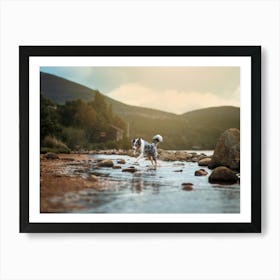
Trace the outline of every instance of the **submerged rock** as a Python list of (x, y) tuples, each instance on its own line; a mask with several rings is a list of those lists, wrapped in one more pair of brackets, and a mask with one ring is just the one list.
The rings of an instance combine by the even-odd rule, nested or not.
[(220, 137), (216, 145), (212, 159), (208, 166), (209, 166), (209, 168), (213, 169), (219, 166), (225, 166), (231, 169), (236, 170), (240, 170), (240, 132), (238, 129), (234, 128), (229, 128), (231, 129), (226, 130)]
[(172, 171), (174, 172), (183, 172), (183, 170), (181, 169), (177, 170)]
[(138, 170), (134, 167), (129, 167), (121, 170), (123, 171), (121, 172), (128, 172), (133, 173), (137, 171)]
[(237, 175), (231, 170), (229, 168), (222, 166), (215, 168), (211, 174), (208, 179), (210, 183), (230, 184), (232, 184), (237, 183), (238, 179)]
[(182, 189), (185, 191), (189, 191), (193, 190), (193, 184), (191, 183), (182, 183)]
[(118, 165), (115, 165), (111, 168), (116, 169), (121, 169), (122, 167)]
[(175, 163), (173, 164), (174, 168), (176, 166), (185, 166), (185, 164), (183, 163)]
[(99, 162), (98, 161), (97, 166), (102, 167), (113, 167), (114, 165), (112, 160), (103, 160)]
[(193, 175), (198, 176), (205, 176), (209, 173), (203, 169), (201, 169), (194, 172), (196, 173)]
[(127, 162), (123, 159), (118, 159), (117, 162), (119, 164), (125, 164)]

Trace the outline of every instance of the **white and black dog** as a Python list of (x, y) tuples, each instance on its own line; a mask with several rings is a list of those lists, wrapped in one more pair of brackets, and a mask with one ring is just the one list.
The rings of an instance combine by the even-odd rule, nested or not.
[(150, 143), (149, 143), (141, 138), (137, 138), (132, 140), (132, 148), (135, 156), (139, 151), (140, 155), (137, 157), (136, 162), (145, 156), (149, 159), (150, 159), (153, 166), (154, 164), (156, 168), (157, 164), (157, 145), (158, 143), (163, 141), (163, 137), (160, 135), (155, 135), (152, 140), (152, 144)]

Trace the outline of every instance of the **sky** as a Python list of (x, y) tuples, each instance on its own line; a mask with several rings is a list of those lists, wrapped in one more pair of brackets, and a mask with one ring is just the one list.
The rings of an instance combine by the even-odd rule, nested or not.
[(203, 108), (219, 106), (240, 106), (240, 67), (187, 67), (41, 67), (41, 71), (59, 76), (97, 90), (111, 98), (127, 104), (161, 110), (177, 114), (181, 114), (190, 111)]

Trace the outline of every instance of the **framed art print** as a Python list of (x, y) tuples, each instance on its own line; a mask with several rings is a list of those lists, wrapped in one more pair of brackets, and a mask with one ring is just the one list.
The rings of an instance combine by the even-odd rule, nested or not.
[(19, 46), (20, 107), (20, 232), (220, 232), (261, 232), (261, 46)]

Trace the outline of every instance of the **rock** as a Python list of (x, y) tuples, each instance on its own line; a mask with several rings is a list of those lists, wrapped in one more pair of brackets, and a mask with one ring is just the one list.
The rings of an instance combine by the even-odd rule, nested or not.
[(177, 151), (173, 154), (175, 154), (176, 160), (180, 161), (184, 161), (191, 157), (192, 156), (185, 151)]
[(192, 154), (188, 153), (186, 153), (186, 159), (188, 160), (192, 158), (194, 156)]
[(232, 184), (237, 183), (238, 179), (237, 175), (231, 170), (229, 168), (222, 166), (221, 166), (214, 169), (208, 179), (210, 183), (228, 184)]
[(135, 157), (134, 156), (133, 150), (129, 150), (126, 154), (131, 157)]
[(44, 158), (49, 159), (59, 159), (59, 157), (56, 153), (50, 152), (46, 153), (44, 156)]
[(138, 170), (134, 167), (130, 167), (123, 169), (122, 172), (128, 172), (133, 173), (137, 171)]
[(102, 167), (113, 167), (114, 165), (112, 160), (103, 160), (99, 162), (98, 161), (97, 166)]
[(183, 163), (175, 163), (173, 164), (174, 168), (176, 166), (185, 166), (185, 164)]
[(196, 157), (192, 157), (191, 160), (191, 162), (198, 162), (200, 160)]
[(182, 189), (186, 191), (190, 191), (193, 190), (193, 184), (191, 183), (182, 183)]
[(202, 153), (202, 154), (199, 155), (198, 159), (201, 160), (206, 158), (210, 158), (211, 160), (212, 156), (208, 156)]
[(159, 159), (165, 161), (186, 161), (191, 158), (192, 158), (192, 154), (189, 153), (185, 151), (171, 151), (159, 149), (158, 150)]
[(117, 162), (119, 164), (125, 164), (127, 162), (123, 159), (118, 159)]
[(78, 168), (80, 169), (76, 169), (72, 172), (76, 173), (80, 173), (78, 174), (84, 173), (88, 170), (84, 168)]
[(75, 161), (75, 159), (73, 158), (61, 158), (61, 160), (66, 161)]
[(209, 173), (203, 169), (201, 169), (194, 172), (196, 173), (193, 175), (198, 176), (205, 176)]
[(118, 165), (115, 165), (111, 168), (116, 169), (121, 169), (122, 167)]
[(105, 160), (104, 158), (99, 158), (94, 161), (98, 162), (101, 162)]
[(204, 158), (198, 161), (198, 165), (201, 166), (208, 166), (208, 165), (211, 161), (212, 159), (209, 157), (205, 157), (207, 158)]
[(183, 170), (181, 169), (179, 170), (175, 170), (172, 172), (183, 172)]
[(93, 175), (90, 175), (88, 178), (89, 181), (96, 182), (99, 180), (97, 176)]
[(231, 169), (239, 171), (240, 169), (240, 132), (238, 129), (234, 128), (229, 128), (231, 129), (226, 130), (220, 137), (216, 145), (212, 159), (208, 166), (209, 168), (213, 169), (219, 166), (225, 166)]
[(175, 152), (169, 151), (161, 150), (159, 154), (159, 159), (165, 161), (174, 161), (178, 160), (176, 158)]

